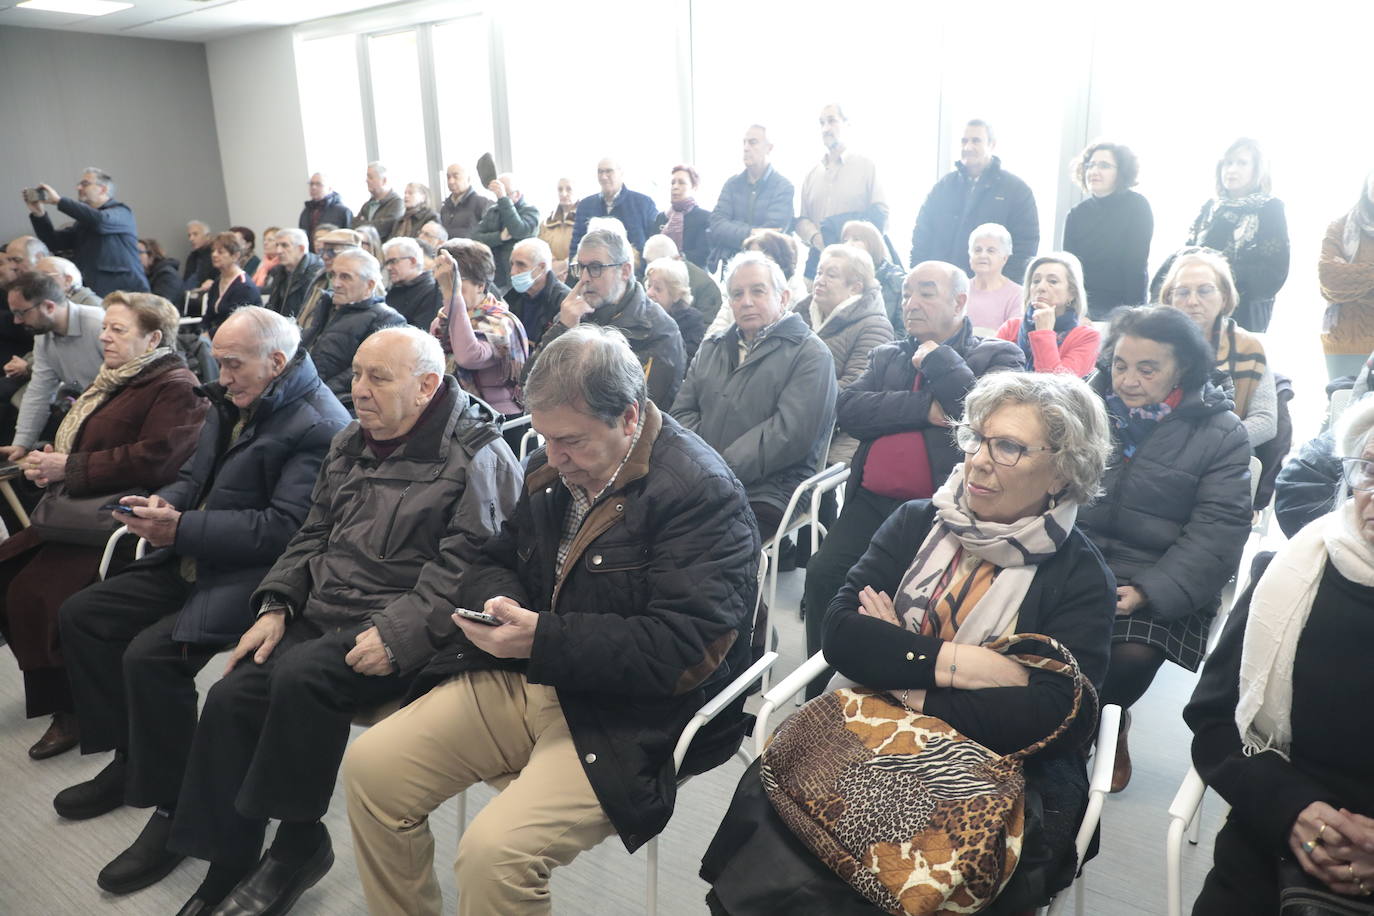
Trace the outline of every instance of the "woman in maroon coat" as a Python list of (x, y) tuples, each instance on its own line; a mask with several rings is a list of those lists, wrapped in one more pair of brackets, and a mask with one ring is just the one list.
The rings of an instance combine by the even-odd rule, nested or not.
[[(195, 391), (198, 380), (172, 348), (179, 318), (175, 308), (165, 299), (147, 293), (114, 293), (105, 298), (106, 314), (100, 339), (105, 364), (95, 380), (76, 401), (60, 425), (53, 444), (20, 460), (26, 476), (42, 487), (61, 482), (70, 497), (80, 499), (109, 493), (112, 500), (132, 489), (154, 490), (173, 481), (194, 448), (209, 403)], [(0, 543), (0, 626), (24, 674), (28, 717), (53, 714), (53, 724), (28, 753), (37, 760), (73, 748), (79, 739), (68, 682), (57, 641), (57, 614), (62, 601), (96, 580), (102, 547), (45, 541), (36, 529), (28, 528)]]

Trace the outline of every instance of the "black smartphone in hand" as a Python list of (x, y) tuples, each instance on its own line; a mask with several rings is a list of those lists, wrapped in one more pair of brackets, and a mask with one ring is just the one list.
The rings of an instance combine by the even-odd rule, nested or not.
[(463, 608), (454, 608), (454, 613), (466, 619), (471, 620), (489, 626), (502, 626), (504, 622), (493, 615), (487, 613), (475, 611)]
[(129, 515), (134, 515), (133, 508), (118, 502), (111, 502), (100, 507), (100, 511), (111, 511)]

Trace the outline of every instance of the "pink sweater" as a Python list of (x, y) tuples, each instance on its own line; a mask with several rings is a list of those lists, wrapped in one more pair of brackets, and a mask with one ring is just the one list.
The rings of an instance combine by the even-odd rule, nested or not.
[(450, 343), (454, 360), (458, 366), (474, 372), (481, 396), (495, 410), (504, 415), (518, 414), (523, 412), (514, 399), (516, 390), (515, 383), (507, 378), (501, 359), (493, 345), (475, 333), (466, 309), (457, 306), (452, 311), (449, 323)]
[[(1092, 325), (1079, 325), (1068, 332), (1061, 347), (1056, 346), (1056, 339), (1054, 330), (1031, 330), (1028, 335), (1033, 356), (1034, 372), (1063, 373), (1084, 377), (1093, 371), (1101, 346), (1101, 335)], [(997, 331), (997, 337), (1014, 343), (1018, 340), (1022, 319), (1014, 318), (1005, 322)]]

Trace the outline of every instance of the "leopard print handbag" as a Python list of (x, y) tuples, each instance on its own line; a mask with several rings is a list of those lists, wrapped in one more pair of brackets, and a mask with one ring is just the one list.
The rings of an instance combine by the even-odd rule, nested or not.
[(1025, 825), (1023, 760), (1057, 740), (1081, 714), (1096, 716), (1096, 696), (1070, 652), (1053, 639), (1036, 634), (1018, 634), (997, 640), (987, 646), (1029, 667), (1071, 678), (1075, 686), (1072, 711), (1050, 736), (1005, 757), (968, 738), (938, 718), (911, 711), (889, 693), (861, 688), (837, 690), (813, 700), (779, 726), (762, 756), (761, 781), (768, 798), (789, 829), (832, 871), (877, 907), (899, 916), (978, 913), (1004, 889), (1019, 861)]

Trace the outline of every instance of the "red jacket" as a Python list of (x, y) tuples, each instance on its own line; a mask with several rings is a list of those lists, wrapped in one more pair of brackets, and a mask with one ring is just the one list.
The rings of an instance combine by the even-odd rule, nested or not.
[[(1093, 371), (1101, 346), (1101, 336), (1098, 330), (1090, 325), (1078, 325), (1065, 336), (1062, 346), (1056, 346), (1055, 332), (1051, 330), (1033, 330), (1028, 333), (1032, 350), (1033, 366), (1027, 367), (1035, 372), (1068, 373), (1084, 378)], [(997, 331), (998, 338), (1016, 343), (1018, 339), (1022, 318), (1013, 318), (1007, 320)]]

